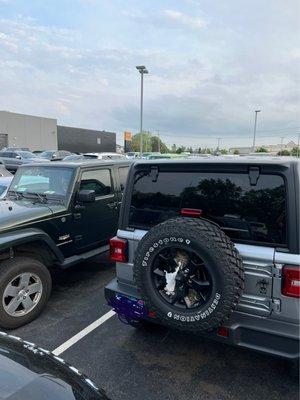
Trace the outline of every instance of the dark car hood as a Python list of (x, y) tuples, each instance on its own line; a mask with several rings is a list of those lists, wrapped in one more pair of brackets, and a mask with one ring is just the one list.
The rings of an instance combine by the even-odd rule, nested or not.
[(33, 223), (51, 216), (53, 213), (50, 207), (46, 204), (39, 202), (33, 203), (33, 201), (25, 199), (19, 200), (10, 200), (4, 199), (0, 201), (0, 233), (5, 230), (28, 223), (32, 224)]
[(40, 400), (44, 399), (51, 400), (109, 400), (102, 390), (97, 388), (87, 377), (79, 372), (76, 368), (72, 367), (59, 358), (55, 358), (51, 353), (37, 347), (33, 344), (6, 335), (4, 338), (1, 332), (0, 339), (0, 400)]

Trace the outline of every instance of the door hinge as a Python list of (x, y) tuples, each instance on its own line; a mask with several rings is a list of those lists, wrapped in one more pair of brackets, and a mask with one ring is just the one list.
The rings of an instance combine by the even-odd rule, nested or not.
[(274, 314), (279, 314), (281, 310), (281, 303), (280, 299), (272, 299), (270, 306), (272, 312), (276, 313)]
[(256, 186), (258, 180), (260, 175), (260, 171), (259, 167), (257, 167), (251, 166), (249, 169), (249, 173), (248, 173), (251, 187), (252, 186)]
[(83, 239), (83, 235), (76, 235), (74, 238), (74, 243), (76, 243), (82, 240)]
[(280, 264), (275, 264), (273, 268), (273, 277), (277, 278), (281, 278), (282, 276), (282, 265)]
[(151, 166), (150, 173), (150, 175), (152, 182), (157, 182), (157, 180), (159, 173), (158, 166)]
[(74, 221), (82, 220), (81, 219), (82, 216), (81, 213), (74, 213), (73, 216)]

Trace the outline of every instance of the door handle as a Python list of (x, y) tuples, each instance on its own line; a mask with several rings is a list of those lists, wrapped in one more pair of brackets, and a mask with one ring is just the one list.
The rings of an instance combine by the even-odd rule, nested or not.
[(110, 202), (112, 203), (107, 203), (107, 206), (111, 209), (117, 209), (118, 203), (119, 202)]

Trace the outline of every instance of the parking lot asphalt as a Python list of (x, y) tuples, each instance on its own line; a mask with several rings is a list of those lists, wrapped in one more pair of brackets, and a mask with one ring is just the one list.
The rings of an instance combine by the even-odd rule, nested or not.
[[(250, 351), (232, 347), (193, 335), (169, 330), (159, 327), (151, 332), (140, 331), (119, 322), (117, 316), (113, 316), (66, 350), (60, 356), (87, 374), (101, 387), (105, 390), (112, 400), (153, 400), (160, 399), (169, 400), (235, 399), (254, 400), (299, 399), (298, 379), (290, 374), (289, 366), (286, 361)], [(107, 261), (107, 255), (103, 255), (54, 276), (53, 289), (51, 297), (46, 308), (39, 318), (25, 326), (9, 332), (49, 350), (54, 350), (109, 311), (104, 296), (104, 287), (115, 275), (115, 266)]]

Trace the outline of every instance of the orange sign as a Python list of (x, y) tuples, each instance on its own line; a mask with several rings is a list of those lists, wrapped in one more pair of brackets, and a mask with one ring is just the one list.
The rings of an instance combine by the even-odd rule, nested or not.
[(132, 139), (132, 133), (129, 131), (125, 131), (124, 134), (124, 140), (127, 141), (131, 141)]

